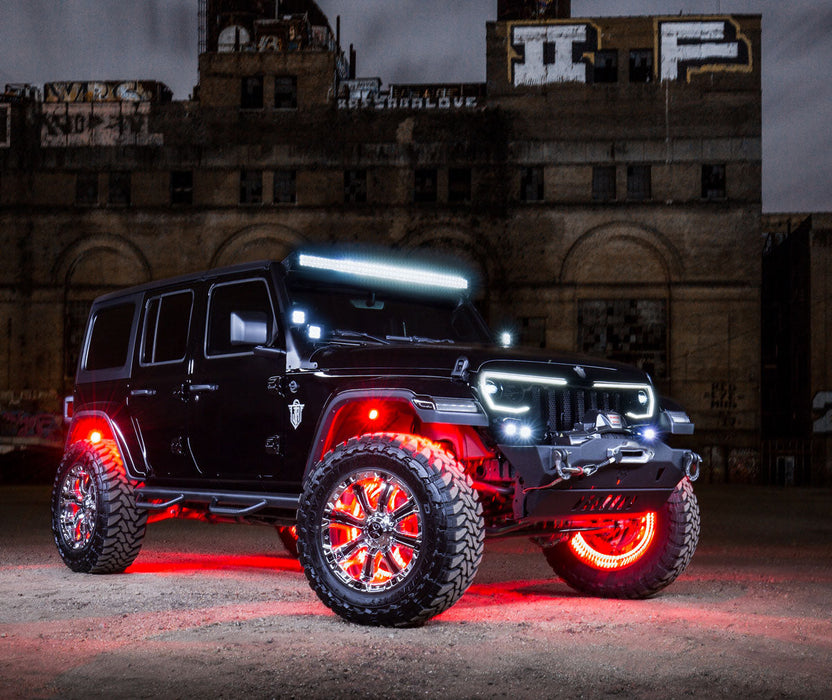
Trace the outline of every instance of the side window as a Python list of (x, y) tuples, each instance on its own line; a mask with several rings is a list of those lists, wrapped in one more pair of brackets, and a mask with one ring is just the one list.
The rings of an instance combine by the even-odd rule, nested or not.
[(149, 299), (146, 305), (141, 357), (141, 364), (154, 364), (180, 362), (185, 359), (193, 300), (192, 291), (185, 291), (160, 296)]
[(212, 288), (210, 294), (205, 350), (207, 356), (238, 355), (250, 352), (255, 346), (267, 343), (272, 337), (274, 329), (274, 316), (266, 284), (263, 280), (248, 280), (217, 285)]
[(130, 347), (131, 333), (135, 311), (135, 303), (124, 303), (110, 307), (101, 309), (94, 314), (89, 340), (83, 366), (85, 370), (92, 371), (123, 368), (126, 364)]

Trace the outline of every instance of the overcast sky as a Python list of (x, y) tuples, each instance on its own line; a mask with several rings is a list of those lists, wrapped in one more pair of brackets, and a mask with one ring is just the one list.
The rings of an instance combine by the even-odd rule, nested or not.
[[(761, 13), (763, 17), (763, 207), (765, 211), (831, 211), (832, 203), (832, 3), (828, 0), (572, 0), (573, 16), (699, 13)], [(57, 80), (116, 79), (161, 80), (173, 89), (176, 99), (187, 99), (197, 79), (197, 0), (0, 0), (0, 83), (25, 82), (37, 84)], [(485, 23), (496, 18), (496, 0), (317, 0), (335, 28), (335, 15), (342, 15), (342, 45), (356, 44), (358, 76), (379, 76), (385, 82), (481, 82), (485, 80)]]

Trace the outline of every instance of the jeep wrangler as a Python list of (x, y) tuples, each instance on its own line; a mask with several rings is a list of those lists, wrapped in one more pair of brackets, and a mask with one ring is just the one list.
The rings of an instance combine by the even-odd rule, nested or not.
[(532, 354), (497, 346), (470, 299), (467, 279), (451, 272), (363, 259), (299, 253), (282, 262), (253, 263), (155, 282), (99, 297), (92, 306), (79, 359), (73, 397), (67, 397), (68, 438), (52, 491), (52, 534), (63, 561), (75, 572), (124, 572), (138, 555), (148, 521), (171, 517), (271, 525), (298, 556), (310, 584), (323, 603), (347, 620), (370, 625), (415, 626), (451, 607), (474, 581), (486, 537), (528, 537), (538, 544), (555, 573), (576, 590), (599, 596), (643, 598), (670, 584), (688, 565), (699, 539), (699, 510), (692, 488), (701, 460), (693, 451), (668, 447), (663, 435), (693, 433), (693, 424), (681, 408), (658, 397), (648, 376), (634, 367), (582, 356)]

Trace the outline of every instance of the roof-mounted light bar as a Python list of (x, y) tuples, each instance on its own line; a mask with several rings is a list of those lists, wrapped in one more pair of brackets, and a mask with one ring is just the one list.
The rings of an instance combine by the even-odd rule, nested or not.
[(298, 264), (303, 267), (325, 270), (365, 277), (409, 284), (458, 290), (467, 290), (469, 286), (468, 280), (459, 276), (434, 272), (430, 270), (357, 260), (347, 258), (337, 259), (305, 254), (300, 254), (298, 258)]

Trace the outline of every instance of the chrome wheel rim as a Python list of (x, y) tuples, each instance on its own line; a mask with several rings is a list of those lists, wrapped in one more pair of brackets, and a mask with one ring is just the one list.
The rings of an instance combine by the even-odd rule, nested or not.
[(421, 510), (412, 492), (400, 479), (383, 470), (365, 470), (352, 473), (334, 488), (324, 506), (322, 518), (321, 537), (324, 558), (333, 574), (348, 587), (361, 592), (381, 592), (391, 589), (406, 579), (413, 569), (421, 553), (423, 530), (423, 518)]
[(86, 546), (94, 533), (97, 513), (96, 495), (92, 472), (83, 464), (74, 464), (64, 477), (60, 490), (59, 511), (60, 533), (65, 543), (73, 550), (79, 550)]

